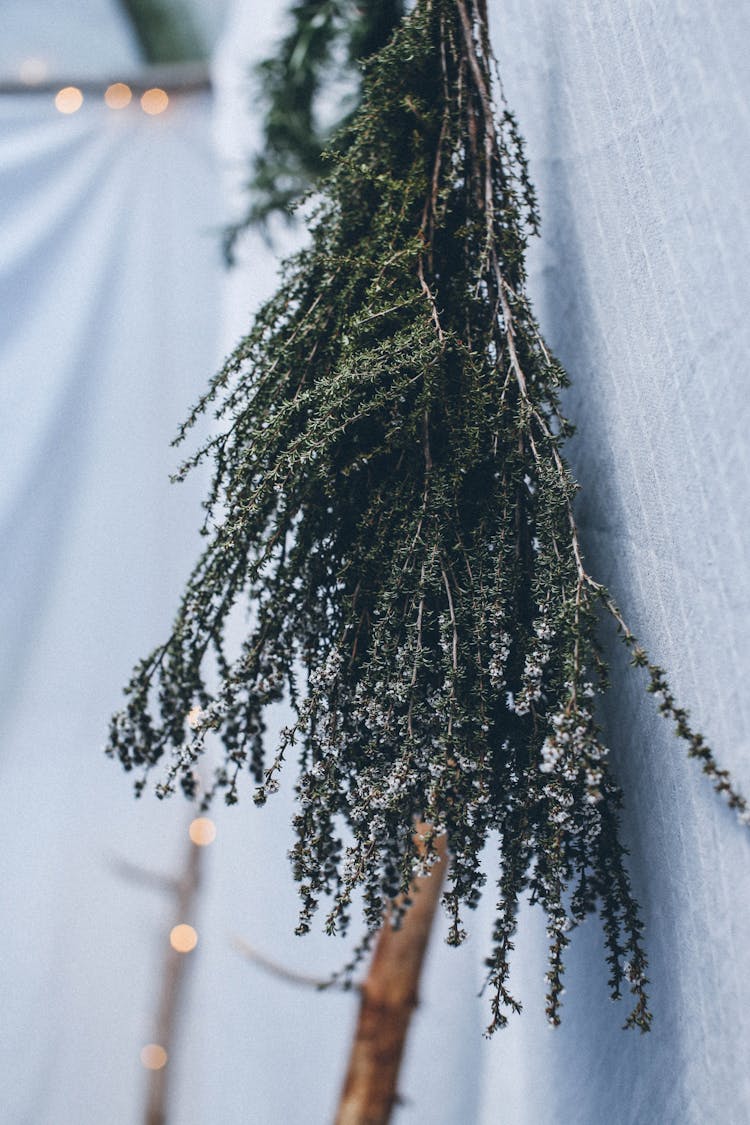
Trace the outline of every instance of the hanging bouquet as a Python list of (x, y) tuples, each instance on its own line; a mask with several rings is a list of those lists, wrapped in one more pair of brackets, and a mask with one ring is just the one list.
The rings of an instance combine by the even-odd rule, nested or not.
[[(160, 764), (159, 796), (181, 789), (207, 804), (218, 791), (233, 804), (248, 773), (258, 805), (274, 792), (286, 757), (298, 759), (293, 869), (301, 895), (300, 933), (324, 899), (328, 931), (347, 929), (355, 892), (362, 892), (366, 927), (374, 933), (388, 908), (407, 909), (409, 885), (438, 859), (437, 842), (447, 836), (450, 862), (443, 902), (450, 916), (449, 942), (463, 941), (465, 912), (477, 906), (485, 881), (481, 858), (490, 834), (498, 841), (500, 872), (493, 944), (487, 960), (493, 1031), (520, 1006), (507, 987), (519, 899), (526, 893), (546, 911), (549, 942), (547, 1018), (559, 1023), (564, 953), (572, 929), (592, 911), (603, 918), (612, 995), (633, 994), (626, 1026), (649, 1027), (646, 955), (617, 822), (621, 799), (596, 714), (608, 674), (597, 637), (601, 617), (612, 619), (659, 706), (713, 783), (745, 820), (748, 807), (623, 620), (608, 591), (587, 572), (574, 516), (575, 485), (561, 451), (571, 428), (559, 408), (566, 374), (545, 345), (526, 296), (525, 251), (539, 219), (515, 118), (493, 102), (491, 57), (482, 0), (421, 0), (367, 69), (362, 106), (347, 127), (320, 191), (309, 246), (286, 264), (281, 283), (182, 428), (180, 441), (200, 415), (214, 410), (218, 432), (182, 466), (179, 477), (207, 458), (215, 467), (203, 528), (208, 544), (188, 582), (170, 638), (134, 670), (125, 709), (112, 720), (109, 752), (138, 774), (138, 791)], [(209, 734), (223, 745), (224, 758), (208, 791), (200, 794), (195, 768)], [(269, 753), (264, 743), (264, 714), (287, 697), (295, 718)], [(227, 623), (239, 605), (249, 621), (238, 652), (227, 641)]]

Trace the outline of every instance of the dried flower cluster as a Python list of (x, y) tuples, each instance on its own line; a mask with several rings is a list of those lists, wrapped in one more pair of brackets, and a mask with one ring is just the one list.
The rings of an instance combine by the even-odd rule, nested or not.
[[(480, 858), (489, 833), (498, 834), (501, 871), (493, 947), (487, 961), (494, 1031), (519, 1004), (507, 989), (519, 897), (527, 893), (546, 911), (549, 942), (547, 1017), (559, 1022), (564, 951), (576, 922), (598, 910), (605, 930), (612, 994), (633, 993), (627, 1026), (649, 1027), (642, 928), (618, 835), (619, 790), (612, 777), (595, 707), (608, 679), (596, 636), (599, 617), (611, 616), (692, 756), (742, 815), (747, 806), (631, 634), (607, 592), (585, 569), (572, 509), (576, 488), (560, 451), (569, 427), (558, 406), (566, 375), (545, 346), (525, 295), (525, 249), (537, 225), (536, 203), (514, 117), (493, 109), (486, 18), (480, 0), (422, 0), (368, 68), (362, 107), (348, 128), (322, 191), (309, 247), (287, 265), (282, 284), (197, 406), (181, 434), (205, 411), (215, 408), (219, 431), (180, 471), (210, 457), (215, 469), (204, 528), (209, 542), (190, 579), (169, 640), (135, 669), (125, 710), (113, 719), (109, 750), (145, 784), (152, 767), (166, 759), (158, 791), (196, 793), (195, 765), (210, 730), (227, 755), (212, 787), (233, 803), (248, 771), (260, 805), (277, 787), (282, 760), (294, 752), (299, 762), (293, 864), (302, 899), (300, 932), (325, 898), (329, 931), (346, 928), (355, 891), (362, 890), (367, 927), (377, 929), (387, 905), (430, 865), (437, 836), (447, 832), (451, 861), (444, 901), (451, 919), (450, 942), (463, 940), (465, 911), (478, 903), (484, 880)], [(263, 745), (265, 708), (287, 696), (296, 718), (269, 759)], [(250, 623), (239, 655), (228, 652), (224, 626), (236, 605), (249, 607)], [(427, 825), (422, 856), (412, 835), (416, 821)]]

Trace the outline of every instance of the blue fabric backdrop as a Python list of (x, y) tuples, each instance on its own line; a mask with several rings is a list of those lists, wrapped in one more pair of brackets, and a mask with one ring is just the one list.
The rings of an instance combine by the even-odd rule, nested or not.
[[(0, 609), (2, 844), (3, 1120), (21, 1125), (142, 1121), (145, 1076), (137, 1052), (151, 1039), (172, 904), (162, 892), (123, 880), (118, 858), (172, 875), (182, 868), (188, 811), (182, 803), (133, 802), (127, 780), (98, 751), (133, 660), (163, 636), (198, 545), (200, 481), (169, 488), (174, 427), (274, 282), (275, 256), (255, 237), (244, 243), (242, 267), (227, 280), (219, 265), (217, 228), (234, 206), (256, 131), (247, 84), (248, 61), (265, 51), (279, 13), (237, 0), (217, 56), (214, 119), (205, 96), (175, 99), (164, 117), (109, 112), (93, 97), (71, 118), (56, 114), (49, 94), (0, 97), (0, 358), (3, 398), (0, 456)], [(750, 174), (750, 14), (729, 0), (684, 3), (490, 0), (492, 31), (507, 96), (525, 134), (543, 213), (543, 234), (532, 254), (532, 294), (546, 335), (573, 376), (567, 407), (580, 429), (569, 451), (583, 488), (578, 511), (589, 558), (728, 766), (750, 787), (748, 600), (748, 397), (750, 223), (744, 206)], [(468, 946), (456, 952), (434, 941), (405, 1065), (398, 1121), (444, 1125), (743, 1125), (749, 1118), (749, 842), (658, 717), (612, 641), (614, 689), (607, 714), (617, 768), (627, 792), (625, 827), (651, 955), (655, 1025), (650, 1037), (620, 1031), (624, 1013), (608, 1000), (599, 925), (590, 919), (571, 943), (563, 1027), (549, 1030), (543, 1016), (545, 937), (540, 917), (524, 911), (513, 972), (525, 1012), (489, 1044), (482, 1039), (486, 1002), (477, 996), (493, 913), (491, 899), (477, 912)], [(287, 862), (290, 785), (273, 806), (217, 810), (219, 837), (205, 857), (205, 878), (192, 920), (198, 929), (171, 1067), (172, 1125), (322, 1125), (331, 1119), (356, 1010), (354, 997), (306, 992), (244, 963), (230, 945), (235, 933), (294, 970), (325, 976), (346, 951), (321, 935), (294, 939), (295, 898)], [(10, 4), (0, 60), (8, 76), (29, 56), (47, 53), (54, 70), (83, 74), (137, 67), (133, 41), (114, 4), (90, 0), (56, 7)]]

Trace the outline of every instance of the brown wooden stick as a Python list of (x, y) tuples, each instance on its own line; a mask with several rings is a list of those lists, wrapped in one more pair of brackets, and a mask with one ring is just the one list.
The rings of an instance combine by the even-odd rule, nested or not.
[(418, 1002), (418, 987), (423, 961), (440, 895), (447, 862), (447, 843), (444, 835), (436, 841), (435, 850), (439, 857), (430, 875), (416, 878), (412, 886), (413, 902), (407, 911), (398, 930), (393, 930), (387, 917), (379, 934), (367, 977), (361, 988), (361, 1001), (357, 1026), (335, 1125), (387, 1125), (396, 1100), (399, 1069), (412, 1013)]
[[(155, 1028), (155, 1041), (167, 1052), (167, 1064), (159, 1069), (149, 1071), (144, 1119), (144, 1125), (166, 1125), (167, 1115), (169, 1070), (172, 1064), (170, 1058), (176, 1036), (179, 1007), (184, 985), (186, 969), (190, 955), (181, 953), (169, 947), (166, 953), (161, 982), (161, 990)], [(190, 842), (183, 874), (175, 883), (176, 899), (175, 924), (185, 922), (192, 915), (200, 881), (200, 871), (203, 848)]]

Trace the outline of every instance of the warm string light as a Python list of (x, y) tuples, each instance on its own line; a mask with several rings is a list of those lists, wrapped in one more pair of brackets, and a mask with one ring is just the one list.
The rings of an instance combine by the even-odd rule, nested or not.
[(204, 817), (198, 817), (193, 820), (189, 827), (189, 836), (191, 841), (198, 846), (207, 846), (214, 842), (216, 838), (217, 830), (214, 823), (210, 818)]
[(142, 95), (140, 101), (141, 106), (144, 112), (150, 115), (158, 115), (165, 111), (169, 102), (169, 98), (166, 92), (162, 88), (155, 87), (145, 91)]
[(132, 89), (126, 84), (121, 82), (117, 82), (110, 85), (104, 93), (104, 100), (109, 109), (121, 109), (129, 105), (132, 99)]
[(166, 1050), (159, 1044), (151, 1043), (146, 1045), (141, 1049), (140, 1058), (142, 1064), (146, 1069), (153, 1070), (160, 1070), (166, 1065), (168, 1057)]
[(187, 714), (187, 724), (194, 730), (198, 728), (202, 714), (202, 708), (198, 705), (194, 705)]
[(195, 929), (190, 925), (185, 923), (181, 923), (173, 927), (170, 933), (170, 943), (173, 949), (178, 952), (183, 954), (191, 952), (196, 946), (198, 942), (198, 935)]
[(72, 86), (68, 86), (59, 90), (55, 97), (55, 107), (60, 113), (67, 114), (71, 114), (77, 112), (81, 107), (85, 98), (79, 88)]
[[(150, 116), (161, 115), (169, 106), (169, 96), (166, 91), (157, 86), (144, 91), (140, 98), (140, 105), (143, 112)], [(81, 90), (74, 86), (67, 86), (58, 90), (54, 100), (55, 107), (60, 113), (69, 114), (77, 112), (83, 104), (84, 96)], [(124, 109), (132, 102), (133, 92), (130, 86), (123, 82), (116, 82), (109, 85), (103, 95), (106, 106), (113, 110)], [(42, 60), (28, 59), (21, 65), (20, 72), (21, 81), (28, 85), (34, 85), (44, 80), (46, 73), (46, 65)]]
[(30, 57), (21, 62), (18, 73), (20, 81), (24, 84), (31, 86), (38, 85), (46, 79), (48, 75), (48, 65), (45, 60), (37, 57)]

